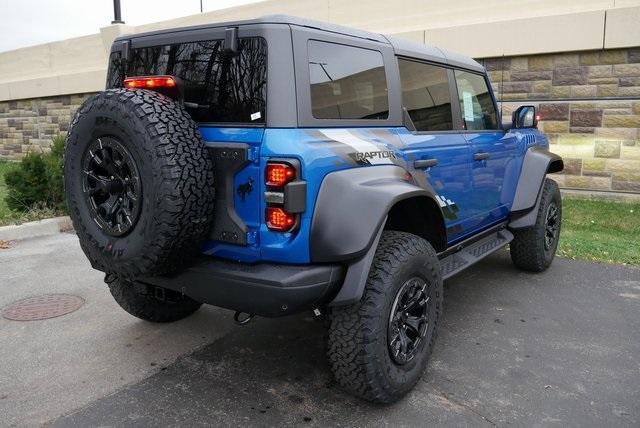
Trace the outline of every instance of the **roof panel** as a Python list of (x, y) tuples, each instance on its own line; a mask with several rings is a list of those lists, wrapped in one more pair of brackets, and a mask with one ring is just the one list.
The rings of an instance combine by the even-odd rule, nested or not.
[(258, 24), (283, 24), (315, 29), (348, 36), (371, 40), (391, 45), (397, 54), (435, 62), (445, 63), (453, 66), (466, 68), (477, 71), (484, 71), (483, 67), (476, 61), (466, 56), (445, 50), (399, 38), (333, 24), (287, 15), (267, 15), (254, 19), (214, 23), (196, 26), (169, 29), (123, 36), (115, 40), (135, 38), (191, 30)]
[(424, 45), (424, 44), (396, 37), (387, 36), (388, 39), (397, 55), (406, 56), (433, 62), (446, 63), (446, 59), (441, 50), (435, 47)]

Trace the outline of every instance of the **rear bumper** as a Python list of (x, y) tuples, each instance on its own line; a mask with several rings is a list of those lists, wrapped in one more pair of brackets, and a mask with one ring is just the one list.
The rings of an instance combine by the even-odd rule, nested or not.
[(289, 265), (268, 263), (250, 264), (233, 262), (204, 256), (196, 264), (176, 275), (140, 279), (141, 282), (181, 292), (197, 301), (237, 311), (268, 317), (277, 317), (312, 309), (330, 302), (338, 291), (344, 279), (344, 266), (337, 264)]

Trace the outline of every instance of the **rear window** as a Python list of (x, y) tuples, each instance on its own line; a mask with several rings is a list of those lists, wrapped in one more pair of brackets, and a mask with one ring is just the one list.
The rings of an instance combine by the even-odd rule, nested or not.
[(316, 119), (387, 119), (389, 107), (387, 91), (387, 85), (382, 54), (378, 51), (325, 42), (310, 40), (308, 44), (309, 65), (312, 113)]
[[(259, 124), (265, 124), (266, 102), (267, 48), (264, 38), (239, 38), (239, 53), (233, 56), (224, 53), (224, 40), (203, 41), (133, 49), (126, 68), (126, 76), (161, 75), (170, 75), (178, 77), (183, 81), (185, 106), (196, 122)], [(110, 71), (107, 83), (113, 85), (116, 73)], [(121, 86), (121, 82), (113, 86)]]

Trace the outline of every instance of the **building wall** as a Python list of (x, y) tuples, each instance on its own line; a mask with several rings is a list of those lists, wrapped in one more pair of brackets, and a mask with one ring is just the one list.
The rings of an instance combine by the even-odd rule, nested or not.
[(96, 34), (0, 53), (0, 158), (19, 158), (29, 151), (45, 149), (54, 134), (65, 133), (71, 115), (86, 95), (103, 89), (106, 75), (107, 56), (112, 42), (117, 35), (242, 19), (278, 13), (295, 15), (397, 36), (459, 52), (484, 61), (497, 91), (504, 78), (504, 109), (507, 114), (518, 105), (526, 103), (538, 105), (542, 114), (541, 130), (549, 134), (553, 150), (567, 158), (567, 172), (557, 178), (564, 187), (640, 192), (638, 185), (640, 128), (638, 106), (640, 98), (640, 0), (488, 0), (479, 2), (475, 0), (354, 0), (268, 0), (257, 3), (139, 26), (113, 25), (102, 28)]
[(564, 157), (566, 169), (557, 179), (562, 187), (598, 190), (640, 192), (640, 48), (623, 49), (500, 58), (481, 59), (487, 69), (498, 97), (504, 101), (503, 114), (506, 121), (517, 105), (532, 104), (539, 108), (540, 122), (539, 128), (549, 137), (552, 151)]
[(0, 158), (16, 160), (22, 158), (27, 152), (40, 152), (49, 150), (53, 138), (57, 135), (66, 135), (72, 117), (75, 112), (90, 94), (69, 95), (21, 100), (0, 102)]

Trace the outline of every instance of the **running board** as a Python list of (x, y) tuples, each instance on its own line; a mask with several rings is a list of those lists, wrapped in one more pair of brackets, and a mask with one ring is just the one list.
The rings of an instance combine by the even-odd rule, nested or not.
[(441, 266), (441, 272), (443, 279), (447, 279), (479, 261), (499, 249), (503, 247), (512, 241), (514, 237), (512, 233), (506, 229), (502, 229), (466, 246), (462, 248), (458, 251), (445, 257), (440, 260)]

